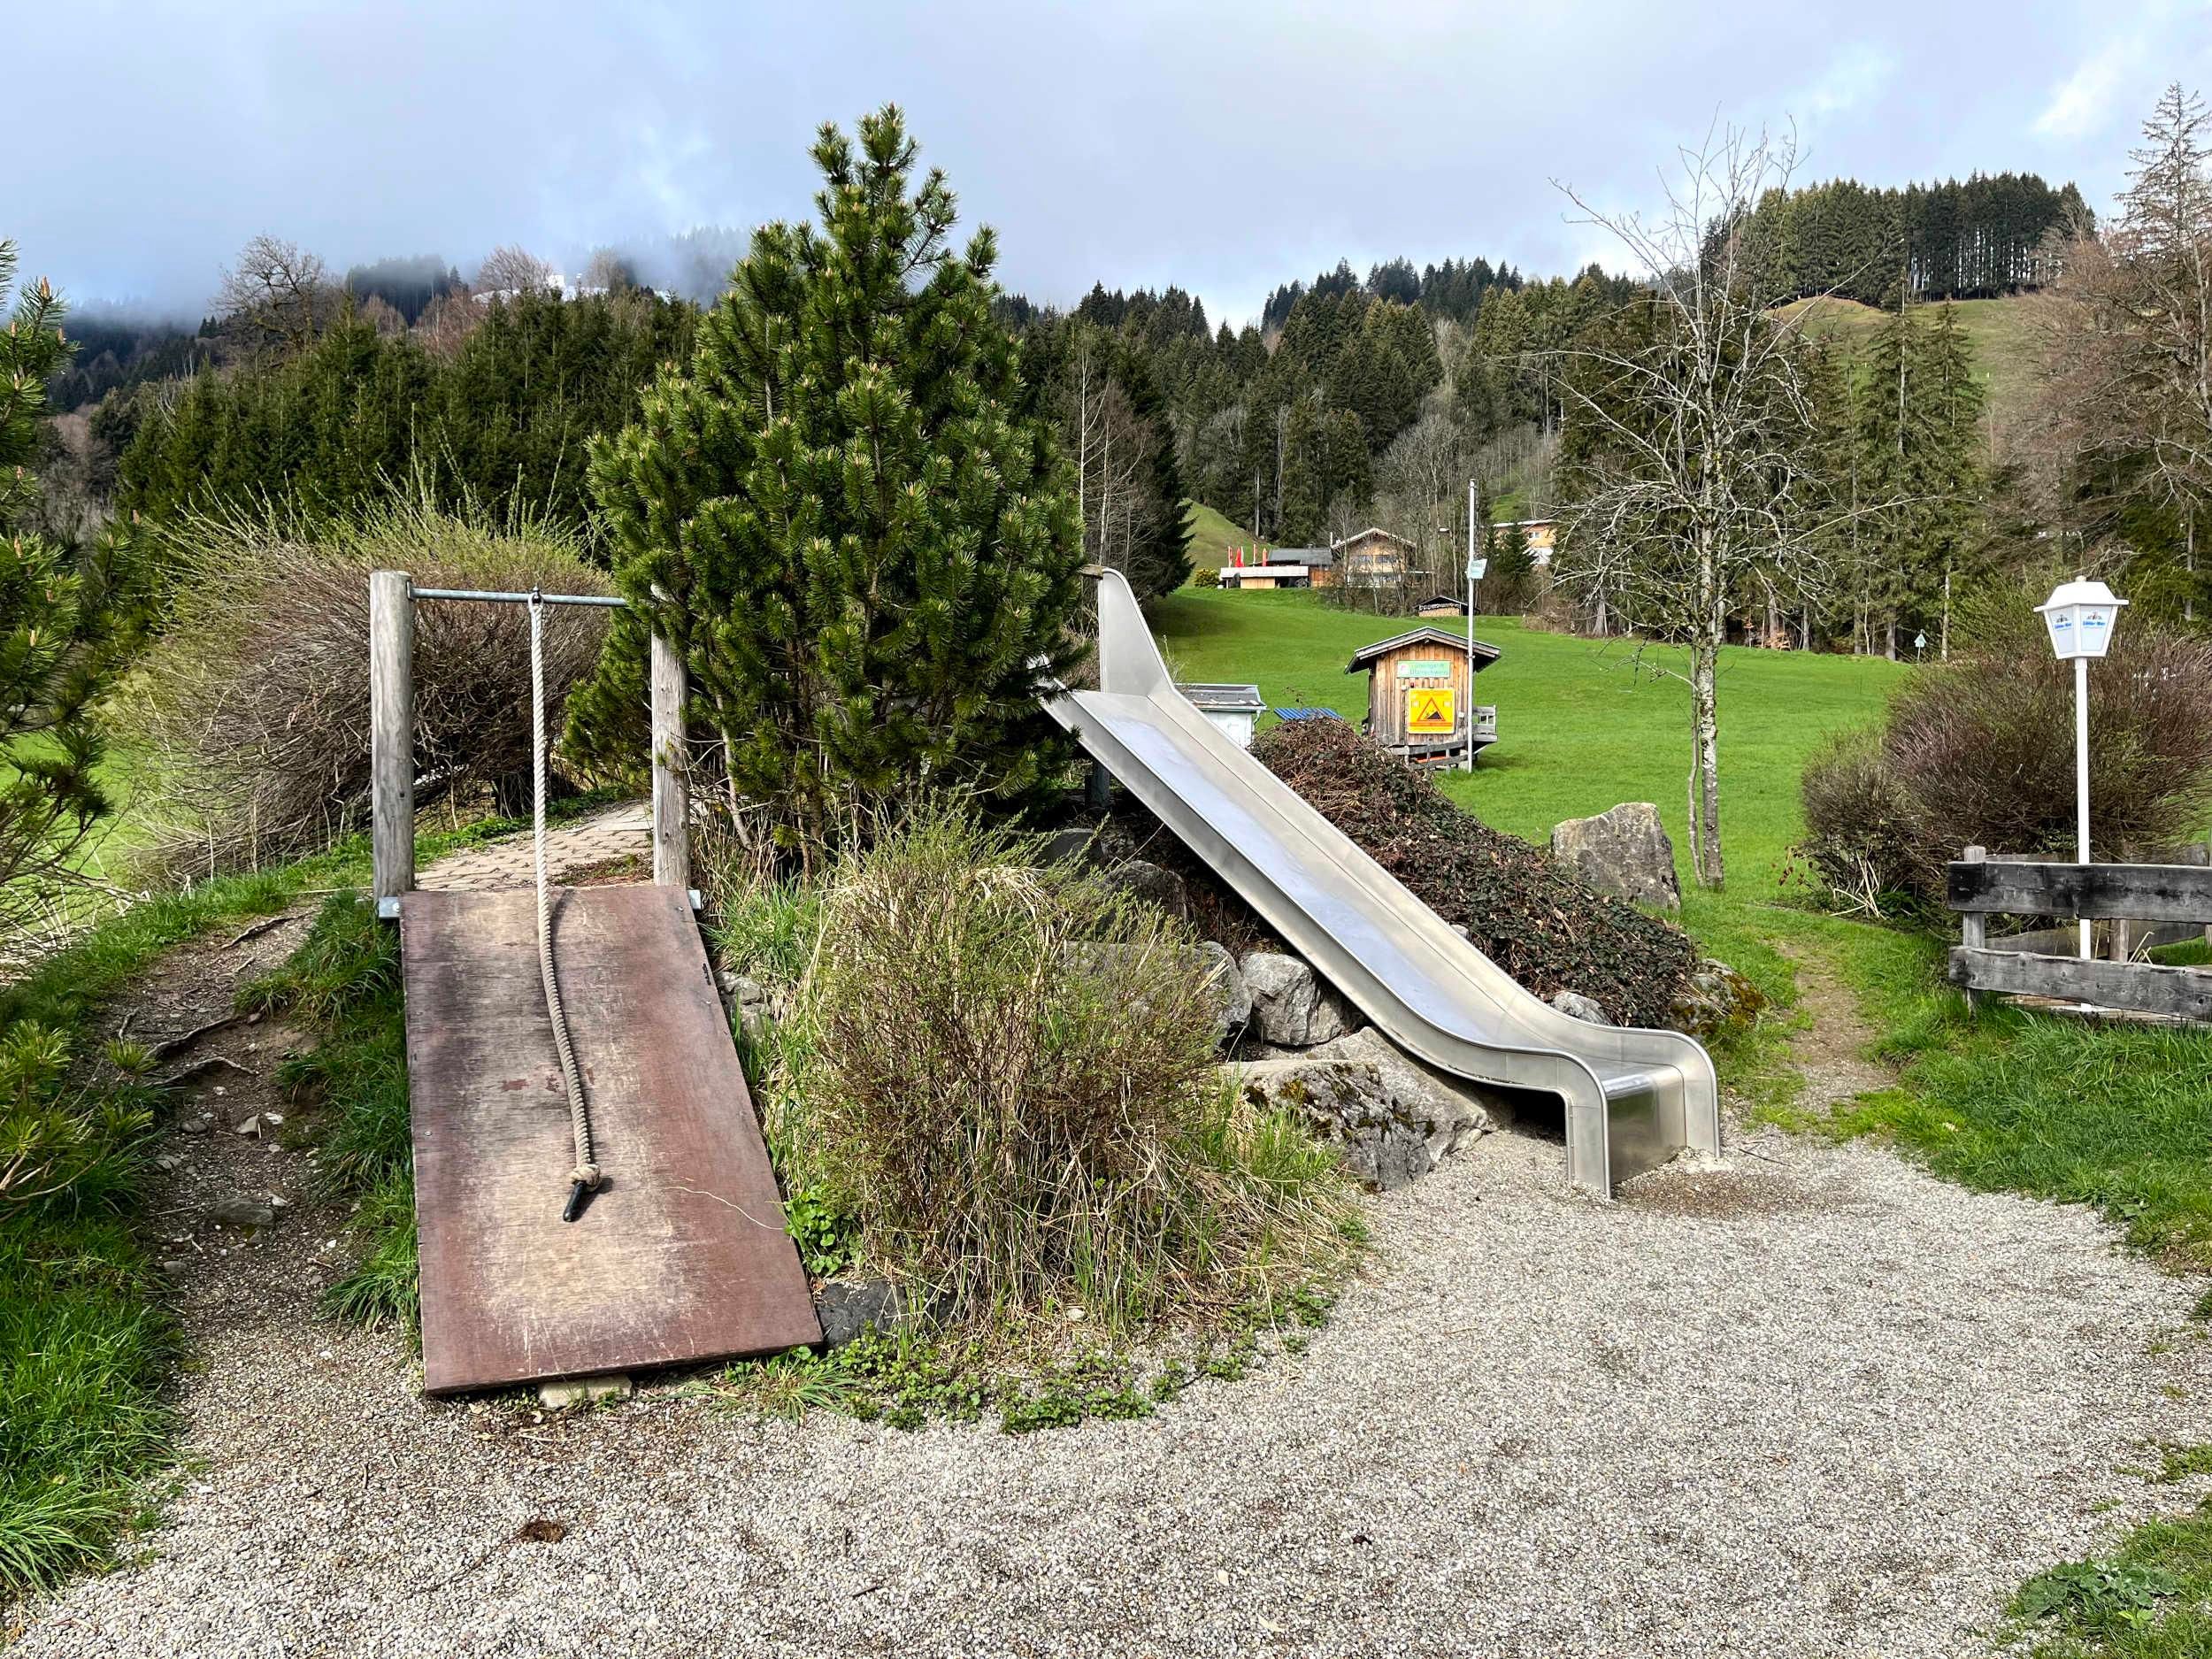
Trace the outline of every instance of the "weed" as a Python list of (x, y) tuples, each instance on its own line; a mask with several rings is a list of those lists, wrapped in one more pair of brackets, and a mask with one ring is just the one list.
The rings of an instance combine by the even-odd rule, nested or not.
[(784, 1203), (787, 1228), (806, 1272), (817, 1278), (830, 1278), (842, 1271), (854, 1261), (858, 1230), (854, 1219), (819, 1187), (807, 1187), (794, 1193)]

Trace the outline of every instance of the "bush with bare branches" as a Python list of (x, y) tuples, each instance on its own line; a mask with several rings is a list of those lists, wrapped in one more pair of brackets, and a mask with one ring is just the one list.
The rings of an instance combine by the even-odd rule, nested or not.
[[(180, 581), (167, 627), (116, 710), (122, 741), (144, 758), (144, 809), (157, 865), (201, 872), (250, 868), (321, 848), (366, 821), (370, 773), (366, 575), (380, 568), (407, 569), (422, 587), (603, 593), (608, 586), (565, 533), (526, 522), (502, 526), (401, 500), (339, 527), (305, 528), (273, 514), (190, 518), (164, 535)], [(532, 756), (527, 618), (523, 606), (428, 603), (418, 607), (413, 662), (419, 804), (458, 797), (526, 775)], [(607, 625), (600, 610), (557, 606), (547, 612), (545, 636), (550, 728), (557, 733), (565, 695), (594, 666)]]
[[(2076, 798), (2071, 666), (2055, 658), (2044, 644), (2024, 598), (2016, 608), (2025, 621), (2013, 634), (1985, 635), (1970, 656), (1922, 671), (1894, 699), (1878, 737), (1835, 742), (1808, 764), (1803, 785), (1808, 837), (1801, 849), (1827, 887), (1859, 906), (1886, 892), (1940, 904), (1948, 862), (1971, 843), (2005, 853), (2074, 853)], [(2100, 858), (2140, 858), (2202, 832), (2212, 801), (2212, 643), (2142, 624), (2120, 631), (2109, 657), (2092, 664), (2090, 678), (2092, 847)]]

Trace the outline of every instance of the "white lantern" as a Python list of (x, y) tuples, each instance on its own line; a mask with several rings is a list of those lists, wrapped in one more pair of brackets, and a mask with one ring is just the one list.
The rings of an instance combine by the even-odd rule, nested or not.
[(2120, 609), (2129, 603), (2116, 596), (2103, 581), (2078, 580), (2061, 584), (2037, 611), (2044, 617), (2055, 654), (2061, 661), (2102, 657), (2107, 654)]

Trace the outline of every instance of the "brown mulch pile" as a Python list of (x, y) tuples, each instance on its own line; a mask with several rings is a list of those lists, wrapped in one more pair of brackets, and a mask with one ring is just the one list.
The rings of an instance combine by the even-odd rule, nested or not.
[[(1445, 795), (1431, 777), (1408, 766), (1340, 720), (1283, 722), (1255, 741), (1254, 755), (1449, 924), (1466, 928), (1472, 941), (1526, 989), (1545, 999), (1566, 988), (1596, 1000), (1617, 1024), (1649, 1026), (1671, 1025), (1673, 1006), (1697, 964), (1694, 945), (1681, 930), (1581, 883), (1538, 847), (1486, 826)], [(1113, 855), (1141, 856), (1175, 872), (1187, 886), (1193, 919), (1202, 932), (1237, 950), (1276, 944), (1266, 925), (1143, 809), (1124, 796), (1109, 839)]]

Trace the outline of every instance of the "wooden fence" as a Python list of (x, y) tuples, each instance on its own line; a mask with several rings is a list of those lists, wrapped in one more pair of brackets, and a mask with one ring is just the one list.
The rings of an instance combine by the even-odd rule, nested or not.
[[(1977, 1005), (1984, 994), (2029, 995), (2212, 1024), (2212, 972), (2132, 961), (2133, 952), (2174, 924), (2187, 924), (2192, 932), (2212, 922), (2212, 872), (2200, 858), (2193, 863), (2081, 865), (1987, 855), (1982, 848), (1969, 847), (1963, 858), (1948, 865), (1947, 904), (1962, 917), (1962, 943), (1950, 952), (1949, 976)], [(1990, 915), (2060, 917), (2105, 923), (2115, 960), (2020, 949), (2015, 941), (1989, 939), (1985, 926)], [(2044, 933), (2030, 936), (2039, 945), (2054, 937)]]

